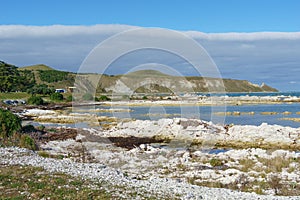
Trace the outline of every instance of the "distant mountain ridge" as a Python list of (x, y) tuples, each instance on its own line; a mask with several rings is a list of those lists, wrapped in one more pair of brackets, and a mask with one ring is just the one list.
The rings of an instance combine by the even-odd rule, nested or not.
[(166, 74), (156, 70), (140, 70), (138, 71), (134, 71), (120, 76), (135, 77), (135, 76), (138, 77), (147, 77), (152, 76), (159, 77), (163, 77), (172, 76), (167, 74)]
[(152, 70), (142, 70), (138, 71), (132, 72), (128, 74), (115, 76), (116, 77), (108, 76), (102, 76), (100, 82), (103, 90), (107, 92), (122, 93), (122, 91), (130, 91), (138, 93), (145, 93), (174, 92), (239, 92), (278, 92), (278, 90), (267, 85), (263, 83), (261, 86), (252, 83), (246, 80), (223, 79), (217, 78), (204, 77), (194, 76), (188, 76), (184, 77), (168, 75), (158, 71)]
[(135, 71), (122, 75), (116, 75), (82, 74), (77, 74), (75, 73), (56, 70), (48, 66), (41, 64), (18, 68), (12, 65), (7, 64), (0, 60), (0, 66), (7, 66), (1, 68), (3, 74), (6, 70), (8, 74), (11, 72), (7, 71), (11, 68), (15, 69), (20, 72), (20, 75), (24, 74), (28, 77), (34, 77), (35, 84), (46, 84), (51, 87), (58, 88), (66, 88), (74, 85), (75, 79), (80, 80), (82, 89), (87, 90), (95, 89), (99, 93), (161, 93), (184, 92), (223, 92), (221, 91), (230, 92), (278, 92), (278, 90), (269, 86), (264, 83), (260, 86), (245, 80), (224, 79), (204, 77), (194, 76), (189, 76), (183, 77), (170, 75), (154, 70), (145, 70)]

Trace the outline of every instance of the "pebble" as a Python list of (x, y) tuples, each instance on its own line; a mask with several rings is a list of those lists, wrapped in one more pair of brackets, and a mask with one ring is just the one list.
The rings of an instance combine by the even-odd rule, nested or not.
[(122, 198), (131, 198), (127, 191), (135, 191), (140, 195), (145, 196), (152, 195), (160, 199), (178, 198), (186, 200), (197, 199), (225, 199), (229, 200), (255, 199), (265, 200), (282, 199), (300, 199), (300, 197), (288, 197), (265, 195), (259, 195), (252, 193), (245, 193), (226, 189), (201, 187), (182, 182), (169, 178), (160, 178), (153, 176), (145, 180), (138, 180), (127, 177), (123, 173), (116, 169), (108, 167), (102, 164), (96, 163), (79, 163), (66, 159), (59, 160), (50, 158), (45, 158), (38, 156), (35, 152), (25, 149), (14, 147), (7, 148), (0, 148), (0, 164), (11, 165), (19, 165), (24, 166), (29, 165), (43, 168), (47, 171), (52, 173), (57, 172), (68, 174), (75, 177), (80, 177), (84, 179), (88, 179), (100, 182), (106, 182), (109, 184), (103, 186), (106, 190), (111, 191), (111, 186), (125, 186), (123, 195), (126, 195)]

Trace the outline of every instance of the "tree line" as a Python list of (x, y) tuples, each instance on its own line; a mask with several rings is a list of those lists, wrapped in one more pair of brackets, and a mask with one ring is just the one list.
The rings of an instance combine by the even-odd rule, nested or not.
[(8, 64), (1, 61), (0, 62), (0, 92), (18, 92), (16, 91), (26, 92), (26, 91), (34, 86), (36, 82), (35, 81), (34, 74), (30, 71), (26, 70), (22, 71), (17, 70), (17, 67), (13, 65)]

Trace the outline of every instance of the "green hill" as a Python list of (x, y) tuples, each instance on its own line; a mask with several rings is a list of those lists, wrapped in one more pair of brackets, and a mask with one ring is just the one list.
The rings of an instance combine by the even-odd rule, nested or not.
[(19, 68), (13, 65), (8, 64), (0, 60), (0, 86), (2, 92), (25, 91), (30, 88), (31, 88), (35, 85), (44, 84), (48, 85), (49, 87), (58, 88), (66, 88), (74, 85), (74, 82), (76, 74), (69, 72), (60, 71), (52, 68), (43, 64), (28, 66)]
[[(159, 71), (151, 70), (143, 70), (139, 71), (135, 71), (124, 75), (110, 76), (101, 76), (101, 80), (97, 86), (97, 91), (101, 91), (117, 93), (124, 93), (125, 91), (135, 93), (164, 93), (177, 92), (181, 93), (198, 92), (224, 92), (224, 90), (227, 92), (275, 92), (279, 91), (265, 84), (263, 84), (260, 86), (245, 80), (241, 80), (225, 79), (204, 77), (194, 76), (189, 76), (185, 77), (175, 76), (165, 74)], [(88, 79), (92, 80), (92, 78), (85, 77), (85, 85)]]
[(60, 71), (43, 64), (39, 64), (35, 65), (18, 68), (18, 70), (23, 71), (30, 71), (34, 74), (35, 78), (37, 84), (45, 84), (51, 87), (58, 88), (66, 88), (74, 85), (74, 80), (75, 74), (70, 72)]
[(13, 92), (20, 91), (24, 92), (35, 84), (34, 74), (29, 71), (19, 71), (17, 67), (13, 65), (0, 61), (0, 92)]
[[(192, 92), (221, 92), (225, 90), (227, 92), (277, 92), (277, 90), (265, 84), (257, 85), (245, 80), (222, 79), (216, 78), (211, 78), (195, 76), (190, 76), (184, 77), (168, 75), (156, 70), (143, 70), (131, 72), (127, 74), (114, 76), (94, 74), (79, 74), (56, 70), (48, 66), (42, 64), (29, 66), (20, 68), (0, 61), (0, 87), (2, 92), (13, 91), (24, 91), (36, 84), (45, 84), (50, 87), (57, 88), (67, 88), (74, 85), (76, 77), (82, 82), (77, 86), (87, 89), (87, 88), (91, 89), (95, 88), (98, 93), (106, 92), (123, 93), (126, 91), (130, 91), (136, 93), (149, 93)], [(100, 81), (98, 83), (98, 77), (101, 77)]]
[(50, 70), (54, 70), (54, 69), (46, 65), (42, 64), (36, 64), (38, 65), (27, 66), (18, 68), (18, 70), (23, 70), (36, 71), (40, 71), (38, 70), (43, 71)]

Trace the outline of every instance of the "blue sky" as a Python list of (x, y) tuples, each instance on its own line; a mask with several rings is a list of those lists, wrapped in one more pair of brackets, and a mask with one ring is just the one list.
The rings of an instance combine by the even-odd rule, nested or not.
[[(99, 44), (112, 36), (137, 27), (157, 27), (178, 30), (192, 38), (204, 47), (219, 69), (222, 77), (247, 80), (257, 84), (264, 82), (283, 91), (299, 91), (300, 85), (300, 0), (198, 0), (193, 1), (167, 0), (88, 0), (84, 1), (58, 0), (0, 0), (1, 9), (0, 22), (0, 60), (19, 66), (24, 66), (42, 63), (61, 70), (76, 71), (92, 50)], [(108, 72), (112, 74), (127, 73), (130, 67), (145, 62), (156, 62), (171, 66), (184, 75), (194, 75), (194, 70), (176, 58), (170, 58), (170, 55), (157, 55), (152, 52), (137, 52), (136, 55), (130, 54), (117, 60), (112, 68)], [(147, 40), (152, 34), (143, 34), (138, 39)], [(114, 46), (117, 50), (120, 46)]]
[(191, 0), (187, 1), (181, 0), (87, 0), (83, 1), (65, 0), (1, 0), (1, 9), (0, 24), (47, 25), (59, 24), (68, 25), (83, 25), (106, 24), (125, 24), (146, 27), (159, 27), (180, 30), (195, 30), (203, 32), (246, 32), (269, 31), (299, 31), (300, 27), (300, 1), (296, 0)]

